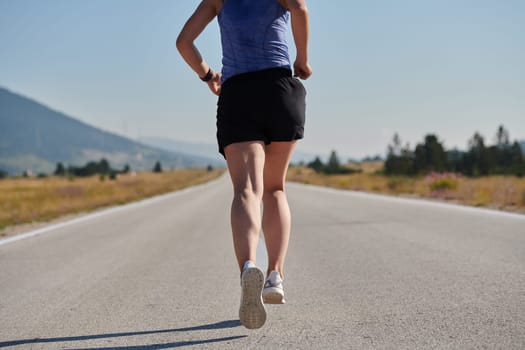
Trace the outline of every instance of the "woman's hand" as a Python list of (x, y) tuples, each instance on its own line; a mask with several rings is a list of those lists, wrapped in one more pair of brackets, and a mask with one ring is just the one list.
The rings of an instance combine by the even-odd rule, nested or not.
[(303, 79), (307, 79), (312, 75), (312, 70), (308, 62), (308, 52), (309, 30), (309, 17), (307, 5), (305, 0), (283, 0), (291, 15), (292, 30), (297, 52), (297, 57), (294, 64), (294, 76)]
[(297, 77), (303, 80), (305, 80), (309, 78), (312, 74), (312, 69), (308, 62), (296, 60), (294, 64), (294, 77)]
[[(193, 43), (196, 39), (210, 22), (215, 18), (222, 5), (221, 0), (203, 0), (193, 14), (186, 23), (177, 38), (176, 44), (179, 51), (183, 58), (199, 77), (206, 76), (210, 68), (208, 64), (203, 59), (199, 51)], [(213, 93), (218, 95), (220, 92), (220, 74), (214, 73), (212, 79), (207, 82)]]
[(219, 94), (220, 96), (221, 88), (221, 73), (215, 72), (214, 71), (212, 79), (207, 82), (208, 86), (212, 92), (213, 93), (218, 96)]

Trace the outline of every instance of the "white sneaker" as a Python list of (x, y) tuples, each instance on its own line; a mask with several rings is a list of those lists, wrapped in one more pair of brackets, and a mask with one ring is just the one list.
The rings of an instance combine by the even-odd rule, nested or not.
[(281, 277), (278, 271), (271, 271), (265, 283), (262, 295), (265, 304), (285, 304), (284, 295), (284, 291)]
[(263, 288), (264, 280), (264, 276), (263, 271), (256, 267), (251, 261), (247, 261), (244, 266), (241, 276), (241, 285), (242, 289), (240, 306), (239, 311), (239, 318), (242, 325), (249, 329), (256, 329), (262, 327), (266, 320), (266, 311), (263, 302), (261, 293)]

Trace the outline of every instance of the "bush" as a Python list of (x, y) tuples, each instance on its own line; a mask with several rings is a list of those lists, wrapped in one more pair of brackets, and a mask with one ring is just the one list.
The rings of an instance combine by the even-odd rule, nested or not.
[(458, 175), (451, 173), (432, 173), (425, 178), (425, 182), (428, 183), (431, 190), (434, 191), (455, 190), (458, 185)]
[(452, 190), (457, 188), (457, 181), (452, 179), (440, 179), (433, 182), (432, 182), (430, 186), (431, 190), (435, 191), (436, 190)]
[(387, 187), (391, 190), (395, 190), (399, 188), (402, 183), (403, 182), (401, 178), (397, 177), (390, 177), (388, 178)]
[(7, 177), (8, 175), (9, 174), (5, 171), (0, 169), (0, 179), (3, 179)]

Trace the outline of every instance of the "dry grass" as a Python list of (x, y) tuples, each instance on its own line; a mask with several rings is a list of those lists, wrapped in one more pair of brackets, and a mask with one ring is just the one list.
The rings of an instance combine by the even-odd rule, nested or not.
[(468, 205), (493, 208), (510, 211), (525, 213), (525, 178), (520, 178), (509, 176), (492, 176), (480, 178), (469, 178), (452, 174), (436, 174), (425, 177), (388, 177), (374, 174), (377, 170), (377, 164), (368, 166), (367, 170), (362, 166), (363, 173), (344, 175), (324, 175), (315, 173), (312, 169), (301, 167), (290, 168), (288, 175), (288, 180), (317, 185), (343, 189), (397, 195), (416, 196)]
[(350, 163), (346, 165), (348, 167), (355, 170), (359, 170), (363, 172), (364, 173), (370, 174), (375, 173), (382, 170), (384, 166), (384, 162), (382, 161), (369, 161), (371, 162), (354, 163)]
[(0, 229), (12, 225), (31, 222), (46, 221), (68, 214), (83, 212), (110, 205), (121, 204), (140, 199), (177, 190), (186, 187), (206, 182), (221, 175), (225, 171), (221, 169), (209, 172), (205, 169), (188, 169), (157, 173), (134, 173), (119, 175), (116, 180), (102, 179), (98, 176), (86, 178), (79, 178), (69, 179), (61, 177), (35, 178), (11, 178), (0, 180)]

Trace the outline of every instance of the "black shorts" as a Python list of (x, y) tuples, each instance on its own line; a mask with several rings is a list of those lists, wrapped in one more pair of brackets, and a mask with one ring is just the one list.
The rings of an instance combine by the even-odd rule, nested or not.
[(274, 68), (236, 75), (228, 79), (223, 83), (218, 101), (217, 116), (217, 138), (220, 153), (224, 156), (224, 148), (229, 144), (248, 141), (264, 141), (266, 145), (274, 141), (290, 141), (303, 138), (305, 118), (305, 101), (306, 91), (299, 79), (292, 77), (291, 70), (284, 68)]

